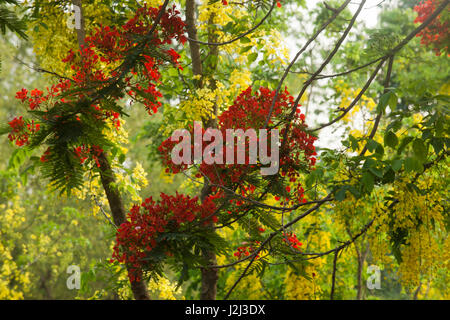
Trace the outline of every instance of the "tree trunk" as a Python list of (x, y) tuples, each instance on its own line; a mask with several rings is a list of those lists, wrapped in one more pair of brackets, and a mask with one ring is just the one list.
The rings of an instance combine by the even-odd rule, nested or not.
[[(113, 219), (114, 225), (119, 226), (126, 221), (126, 214), (121, 196), (118, 190), (113, 187), (115, 180), (114, 175), (109, 162), (105, 154), (103, 153), (98, 157), (100, 168), (101, 182), (108, 200)], [(132, 291), (135, 299), (138, 300), (150, 300), (146, 284), (143, 280), (138, 281), (130, 282)], [(76, 30), (78, 43), (81, 51), (85, 44), (85, 34), (86, 36), (82, 4), (82, 0), (73, 0), (73, 5), (80, 7), (80, 27), (82, 28)], [(142, 275), (142, 271), (139, 269), (134, 271), (137, 277), (143, 279)]]
[[(201, 268), (201, 277), (202, 275), (201, 287), (200, 300), (215, 300), (217, 292), (218, 269), (210, 268)], [(205, 252), (204, 251), (203, 256), (207, 262), (206, 265), (217, 265), (217, 261), (216, 256), (214, 252), (209, 250)], [(205, 198), (209, 195), (210, 191), (210, 187), (206, 183), (202, 189), (201, 196), (201, 201), (203, 202)], [(210, 228), (214, 228), (212, 223), (206, 227)]]
[[(217, 269), (207, 268), (201, 268), (201, 288), (200, 299), (205, 300), (215, 300), (217, 291), (218, 271)], [(195, 0), (186, 0), (186, 27), (188, 35), (190, 39), (197, 40), (197, 30), (195, 22)], [(201, 59), (199, 44), (194, 41), (189, 41), (189, 45), (193, 70), (193, 74), (203, 77), (203, 67)], [(203, 253), (203, 257), (206, 261), (206, 265), (216, 265), (217, 261), (215, 253), (212, 251), (207, 251)], [(202, 203), (211, 191), (206, 181), (201, 193), (200, 198)], [(210, 118), (211, 119), (201, 119), (206, 123), (207, 127), (216, 127), (215, 120)], [(218, 47), (210, 46), (210, 55), (217, 55), (218, 51)], [(196, 85), (197, 89), (203, 87), (203, 80), (202, 77)], [(215, 81), (211, 80), (211, 90), (215, 90)], [(218, 108), (214, 105), (214, 114)], [(207, 227), (213, 228), (212, 223)], [(211, 17), (209, 22), (210, 24), (212, 20)], [(208, 40), (211, 41), (210, 37)]]
[[(200, 300), (215, 300), (217, 292), (218, 271), (217, 269), (209, 268), (202, 268), (201, 271), (202, 278)], [(215, 265), (217, 264), (216, 256), (214, 252), (210, 251), (206, 251), (203, 256), (208, 260), (208, 264)]]
[[(358, 250), (358, 262), (357, 279), (358, 283), (357, 284), (357, 295), (356, 299), (359, 300), (364, 300), (364, 294), (365, 292), (363, 284), (362, 275), (364, 265), (367, 255), (369, 248), (369, 246), (367, 242), (366, 247), (364, 250), (362, 247), (364, 244), (364, 238), (363, 238), (360, 252)], [(357, 245), (355, 241), (355, 243), (355, 248)]]
[[(101, 181), (107, 197), (112, 215), (114, 224), (117, 226), (119, 226), (126, 221), (126, 215), (122, 199), (120, 194), (117, 189), (114, 188), (113, 185), (115, 181), (114, 174), (106, 157), (103, 152), (98, 158), (99, 159), (100, 169)], [(150, 299), (146, 285), (146, 284), (143, 280), (139, 281), (130, 282), (132, 291), (134, 296), (136, 300), (148, 300)], [(139, 269), (134, 272), (138, 278), (143, 279), (142, 275), (142, 271)]]
[(358, 256), (357, 277), (357, 294), (356, 299), (358, 300), (362, 300), (362, 291), (363, 293), (362, 286), (362, 271), (364, 263), (364, 262), (362, 259), (362, 257)]

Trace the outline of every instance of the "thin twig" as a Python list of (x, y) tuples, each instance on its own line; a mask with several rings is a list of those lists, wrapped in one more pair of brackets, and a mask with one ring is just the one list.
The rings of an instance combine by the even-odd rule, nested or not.
[(216, 42), (206, 42), (200, 41), (196, 39), (190, 38), (186, 38), (191, 42), (207, 45), (212, 46), (220, 46), (229, 44), (234, 42), (244, 37), (259, 28), (270, 15), (272, 12), (275, 6), (277, 1), (275, 0), (274, 0), (270, 9), (267, 14), (263, 17), (261, 21), (253, 27), (247, 31), (234, 38), (231, 40), (226, 41), (218, 43)]
[(309, 46), (329, 24), (331, 24), (337, 17), (347, 6), (351, 2), (348, 0), (332, 15), (333, 16), (328, 19), (304, 45), (297, 53), (288, 66), (285, 71), (277, 86), (273, 100), (263, 128), (267, 128), (269, 122), (274, 108), (277, 97), (282, 85), (290, 70), (300, 56)]
[(330, 296), (330, 300), (334, 300), (335, 284), (336, 276), (337, 264), (337, 260), (339, 251), (335, 251), (334, 256), (333, 263), (332, 280), (332, 284)]

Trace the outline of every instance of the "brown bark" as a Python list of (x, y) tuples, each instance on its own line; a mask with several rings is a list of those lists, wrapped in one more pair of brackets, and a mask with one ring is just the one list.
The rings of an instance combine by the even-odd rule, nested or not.
[[(100, 172), (102, 185), (105, 191), (113, 218), (113, 221), (116, 226), (120, 226), (126, 219), (126, 214), (121, 195), (118, 190), (114, 186), (115, 181), (114, 174), (106, 156), (103, 152), (98, 158), (100, 166)], [(146, 284), (143, 280), (136, 282), (130, 282), (132, 291), (135, 299), (138, 300), (150, 300)], [(81, 29), (76, 29), (78, 44), (81, 50), (84, 45), (85, 47), (85, 34), (86, 36), (84, 18), (81, 0), (73, 0), (73, 5), (80, 7), (81, 21)], [(140, 270), (135, 271), (136, 276), (142, 279), (142, 271)]]
[[(357, 294), (356, 299), (359, 300), (363, 300), (365, 291), (364, 289), (362, 275), (364, 265), (367, 255), (369, 247), (367, 242), (364, 252), (363, 253), (363, 248), (361, 248), (361, 251), (357, 250), (358, 263), (357, 276)], [(364, 245), (364, 239), (363, 237), (362, 246)], [(357, 247), (357, 243), (355, 241), (355, 248)]]
[(80, 29), (75, 29), (77, 34), (77, 38), (80, 46), (80, 40), (82, 45), (85, 45), (84, 40), (86, 36), (85, 31), (85, 22), (82, 5), (82, 1), (80, 0), (73, 0), (72, 2), (74, 6), (76, 6), (80, 8)]
[[(361, 251), (358, 246), (358, 242), (356, 241), (353, 243), (355, 250), (357, 258), (357, 283), (356, 287), (357, 291), (356, 299), (358, 300), (362, 300), (364, 291), (362, 275), (364, 263), (368, 252), (369, 247), (367, 242), (366, 248), (365, 251), (362, 247), (364, 246), (365, 239), (365, 235), (364, 235), (361, 241)], [(346, 231), (350, 237), (351, 238), (353, 238), (348, 222), (346, 222)]]
[(363, 293), (362, 286), (362, 271), (364, 263), (364, 261), (362, 261), (362, 257), (358, 255), (358, 259), (357, 274), (357, 294), (356, 299), (358, 300), (362, 300), (362, 291)]
[[(215, 300), (217, 291), (218, 271), (217, 269), (207, 268), (201, 268), (201, 286), (200, 299), (205, 300)], [(194, 40), (198, 40), (195, 22), (195, 0), (186, 0), (186, 27), (189, 38)], [(191, 56), (193, 72), (194, 75), (199, 75), (203, 77), (203, 67), (200, 52), (199, 44), (194, 41), (189, 41), (190, 52)], [(206, 265), (217, 265), (216, 254), (212, 251), (207, 251), (203, 253), (203, 257), (206, 261)], [(206, 182), (201, 192), (200, 198), (202, 202), (211, 193), (210, 188)], [(215, 127), (215, 121), (211, 118), (209, 119), (201, 119), (206, 123), (207, 127)], [(210, 47), (209, 55), (217, 55), (219, 49), (215, 47)], [(196, 87), (200, 88), (204, 86), (203, 79), (201, 78)], [(215, 84), (212, 79), (211, 90), (215, 90)], [(214, 114), (216, 111), (216, 106), (214, 106)], [(212, 228), (214, 226), (210, 225), (206, 227)]]
[[(216, 298), (217, 291), (218, 273), (218, 269), (210, 268), (201, 268), (201, 285), (200, 300), (215, 300)], [(217, 261), (215, 253), (212, 251), (207, 251), (203, 253), (203, 257), (207, 261), (207, 265), (217, 265)], [(206, 183), (202, 189), (200, 198), (202, 202), (210, 194), (211, 190), (210, 186)], [(211, 224), (206, 227), (210, 228), (214, 228), (212, 224)]]
[(418, 300), (418, 296), (422, 288), (422, 283), (420, 282), (418, 286), (414, 292), (413, 296), (413, 300)]
[[(195, 0), (186, 0), (186, 28), (189, 38), (196, 40), (198, 40), (197, 34), (197, 30), (195, 24)], [(189, 41), (190, 52), (191, 56), (193, 72), (194, 75), (201, 75), (203, 74), (201, 57), (200, 52), (200, 48), (198, 43), (193, 41)]]
[[(115, 181), (114, 174), (106, 157), (103, 152), (99, 157), (100, 171), (102, 185), (105, 191), (109, 204), (114, 224), (119, 227), (126, 219), (126, 214), (123, 203), (122, 198), (118, 190), (114, 186)], [(136, 300), (150, 300), (146, 284), (143, 280), (136, 282), (130, 282), (132, 291), (134, 296)], [(140, 270), (135, 271), (136, 276), (142, 279), (142, 271)]]

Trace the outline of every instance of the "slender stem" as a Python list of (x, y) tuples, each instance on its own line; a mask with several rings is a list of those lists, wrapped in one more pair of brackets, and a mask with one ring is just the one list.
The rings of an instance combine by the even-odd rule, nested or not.
[(267, 127), (273, 112), (273, 111), (278, 94), (284, 81), (289, 73), (289, 71), (293, 66), (299, 57), (320, 34), (321, 32), (325, 30), (328, 25), (332, 23), (343, 10), (347, 7), (351, 0), (346, 0), (342, 6), (338, 8), (334, 14), (319, 28), (311, 38), (309, 38), (302, 48), (299, 50), (291, 62), (286, 69), (283, 75), (278, 84), (268, 115), (267, 115), (264, 127), (265, 128)]
[[(388, 67), (384, 84), (384, 87), (383, 94), (385, 94), (389, 91), (389, 87), (391, 76), (394, 57), (395, 56), (391, 56), (389, 59)], [(375, 136), (377, 130), (384, 110), (380, 110), (375, 120), (375, 122), (370, 134), (368, 138), (371, 139)], [(367, 142), (366, 144), (361, 152), (359, 156), (364, 156), (367, 150)]]
[(335, 284), (336, 279), (337, 261), (339, 251), (335, 251), (334, 256), (333, 263), (332, 280), (332, 284), (330, 296), (330, 300), (334, 300)]
[[(242, 38), (251, 33), (260, 27), (264, 22), (271, 14), (274, 8), (277, 1), (275, 0), (274, 0), (271, 7), (267, 14), (263, 17), (261, 21), (253, 27), (247, 31), (232, 39), (224, 42), (216, 42), (210, 41), (206, 42), (200, 41), (196, 38), (198, 37), (193, 37), (189, 34), (188, 40), (193, 43), (200, 44), (202, 44), (212, 46), (220, 46), (230, 44)], [(186, 15), (188, 14), (187, 12)]]

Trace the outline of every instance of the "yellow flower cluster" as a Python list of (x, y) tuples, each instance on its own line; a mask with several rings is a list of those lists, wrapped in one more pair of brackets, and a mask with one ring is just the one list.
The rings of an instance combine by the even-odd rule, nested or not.
[(389, 228), (389, 218), (385, 213), (389, 211), (383, 205), (377, 203), (372, 213), (370, 218), (375, 220), (373, 226), (367, 231), (368, 237), (368, 241), (372, 258), (374, 263), (378, 265), (383, 264), (387, 265), (395, 262), (390, 254), (389, 239), (387, 235)]
[[(74, 14), (69, 10), (63, 10), (61, 6), (55, 5), (55, 1), (50, 0), (40, 1), (40, 17), (44, 18), (37, 19), (28, 23), (29, 29), (28, 34), (31, 35), (34, 50), (40, 61), (40, 65), (45, 69), (50, 70), (62, 75), (67, 75), (68, 69), (66, 65), (62, 60), (70, 49), (78, 51), (78, 44), (75, 29), (69, 28), (68, 23), (75, 23), (71, 20)], [(111, 20), (111, 12), (108, 6), (101, 0), (93, 0), (88, 3), (83, 1), (83, 11), (85, 18), (86, 33), (92, 30), (100, 23), (104, 25), (110, 24)]]
[[(138, 192), (144, 187), (148, 185), (147, 174), (141, 164), (138, 161), (130, 174), (125, 174), (117, 158), (111, 160), (111, 167), (115, 173), (116, 183), (116, 187), (120, 190), (131, 195), (132, 201), (141, 203), (142, 199)], [(103, 188), (98, 177), (92, 177), (91, 172), (85, 172), (85, 179), (90, 183), (85, 183), (80, 190), (73, 190), (73, 195), (77, 198), (81, 200), (89, 199), (95, 195), (98, 203), (93, 203), (92, 210), (94, 217), (101, 211), (100, 205), (104, 208), (108, 208), (108, 204), (107, 199), (104, 193)], [(126, 125), (125, 121), (121, 120), (122, 125), (117, 130), (111, 122), (103, 132), (108, 140), (116, 144), (119, 148), (122, 154), (126, 154), (129, 150), (123, 146), (129, 144), (128, 133), (124, 127)]]
[(182, 293), (181, 288), (177, 288), (177, 284), (173, 283), (166, 278), (162, 277), (158, 277), (157, 279), (153, 279), (153, 278), (149, 281), (148, 286), (149, 291), (156, 295), (158, 299), (169, 300), (175, 300), (180, 299), (184, 300)]
[(402, 282), (406, 287), (413, 288), (419, 285), (422, 276), (426, 276), (431, 280), (434, 275), (434, 271), (443, 264), (448, 263), (448, 259), (443, 252), (443, 247), (446, 237), (444, 217), (444, 210), (440, 203), (443, 200), (433, 184), (433, 178), (430, 176), (424, 176), (418, 182), (419, 189), (426, 189), (429, 191), (422, 195), (408, 189), (405, 182), (396, 184), (394, 188), (399, 203), (394, 208), (392, 219), (394, 230), (403, 229), (407, 229), (408, 233), (405, 244), (401, 246), (402, 261), (399, 267), (400, 278)]
[[(246, 297), (246, 299), (253, 300), (259, 300), (264, 298), (263, 292), (263, 288), (261, 283), (261, 279), (258, 277), (256, 273), (251, 273), (243, 278), (239, 283), (239, 294)], [(227, 292), (234, 284), (237, 279), (243, 272), (243, 267), (240, 267), (227, 278), (224, 292)]]
[[(203, 0), (199, 7), (199, 13), (198, 20), (200, 24), (198, 28), (200, 30), (206, 30), (210, 24), (220, 26), (224, 26), (228, 23), (233, 21), (232, 16), (238, 18), (242, 18), (242, 11), (231, 5), (225, 6), (219, 1), (210, 4), (208, 0)], [(210, 19), (213, 20), (209, 23)]]
[[(165, 111), (164, 125), (161, 127), (164, 135), (170, 135), (176, 128), (185, 128), (190, 125), (195, 121), (201, 121), (205, 119), (214, 118), (214, 106), (216, 105), (219, 113), (231, 105), (233, 101), (241, 91), (246, 89), (251, 83), (251, 74), (247, 69), (241, 70), (235, 69), (230, 75), (228, 88), (220, 81), (215, 81), (216, 90), (212, 90), (209, 81), (205, 81), (205, 86), (194, 91), (188, 99), (181, 101), (178, 108), (174, 108), (169, 106), (165, 106)], [(169, 120), (169, 114), (173, 115), (174, 121)]]
[[(444, 223), (443, 210), (441, 204), (440, 206), (441, 197), (435, 189), (422, 195), (420, 195), (413, 191), (411, 191), (407, 188), (406, 183), (398, 183), (395, 188), (397, 197), (399, 202), (395, 207), (393, 218), (394, 229), (403, 228), (409, 229), (410, 228), (414, 228), (418, 225), (424, 223), (431, 226), (431, 221), (434, 221), (443, 231), (445, 227)], [(430, 177), (425, 180), (419, 181), (418, 187), (421, 188), (426, 187), (426, 181), (430, 181)]]
[[(319, 280), (318, 274), (314, 265), (309, 265), (305, 267), (305, 273), (311, 277), (311, 281), (303, 277), (296, 275), (294, 271), (290, 268), (289, 268), (284, 282), (285, 286), (285, 298), (289, 300), (317, 300), (320, 298), (321, 288), (317, 283)], [(311, 276), (314, 274), (314, 277)]]
[[(11, 242), (16, 241), (13, 239), (21, 239), (21, 234), (17, 231), (24, 227), (25, 217), (24, 218), (25, 210), (20, 205), (20, 198), (17, 196), (10, 199), (9, 200), (8, 204), (1, 204), (0, 207), (1, 214), (0, 215), (0, 228), (1, 232), (0, 245), (0, 300), (13, 299), (24, 299), (23, 295), (28, 291), (30, 283), (30, 276), (29, 272), (25, 272), (20, 269), (12, 255), (11, 248)], [(24, 251), (28, 250), (24, 245)]]
[(30, 283), (29, 274), (28, 272), (22, 272), (18, 267), (15, 262), (12, 258), (10, 250), (7, 246), (6, 248), (0, 241), (0, 300), (13, 300), (24, 299), (23, 295)]
[[(255, 49), (258, 45), (272, 67), (281, 68), (289, 62), (289, 50), (287, 44), (283, 42), (281, 34), (277, 30), (273, 29), (267, 32), (264, 30), (256, 30), (246, 37), (251, 41), (243, 46), (253, 46)], [(241, 6), (230, 4), (224, 7), (220, 2), (208, 3), (210, 1), (204, 0), (199, 8), (199, 15), (198, 19), (199, 23), (198, 30), (205, 31), (212, 26), (223, 26), (235, 21), (231, 18), (240, 19), (247, 14), (246, 9)], [(227, 56), (233, 57), (233, 62), (238, 65), (247, 63), (247, 59), (250, 54), (257, 51), (251, 50), (240, 53), (243, 45), (239, 40), (221, 47)], [(214, 32), (218, 42), (224, 42), (233, 39), (236, 35), (223, 32), (215, 28), (209, 32)], [(254, 26), (249, 22), (245, 27), (246, 31)], [(222, 61), (222, 55), (218, 59)]]
[(195, 94), (188, 99), (181, 102), (179, 107), (181, 112), (182, 110), (188, 119), (194, 121), (202, 121), (202, 119), (207, 119), (214, 116), (213, 112), (215, 103), (217, 96), (217, 92), (213, 91), (207, 87), (200, 88), (195, 90)]
[[(355, 89), (348, 87), (350, 86), (343, 81), (345, 80), (338, 80), (335, 86), (335, 91), (340, 95), (341, 101), (338, 108), (341, 110), (347, 108), (350, 104), (356, 97), (361, 91), (361, 88)], [(371, 98), (366, 96), (367, 95), (362, 95), (360, 101), (354, 106), (352, 110), (345, 115), (342, 119), (343, 121), (348, 122), (352, 121), (353, 115), (360, 111), (369, 111), (373, 110), (376, 105), (375, 101)]]
[[(291, 300), (313, 300), (320, 299), (322, 292), (321, 285), (327, 283), (331, 279), (327, 272), (323, 272), (327, 262), (327, 257), (320, 257), (314, 259), (308, 260), (306, 265), (300, 265), (299, 268), (303, 268), (303, 272), (311, 279), (309, 280), (304, 277), (297, 275), (293, 269), (289, 267), (284, 280), (285, 288), (285, 298)], [(315, 229), (308, 233), (308, 238), (299, 240), (302, 242), (302, 251), (309, 252), (323, 252), (331, 249), (331, 236), (330, 232), (320, 229)], [(330, 215), (326, 215), (322, 210), (306, 217), (302, 220), (302, 224), (307, 227), (322, 224), (326, 220), (331, 223)], [(343, 254), (340, 259), (345, 259)]]
[(431, 235), (427, 226), (423, 224), (416, 229), (411, 230), (411, 234), (410, 234), (406, 244), (402, 249), (402, 262), (399, 267), (399, 271), (400, 279), (405, 286), (412, 288), (417, 287), (420, 283), (421, 276), (426, 275), (431, 278), (434, 270), (437, 266), (437, 262), (441, 260), (441, 251), (435, 237)]
[[(151, 294), (151, 299), (168, 300), (184, 300), (185, 298), (182, 294), (182, 289), (177, 287), (177, 285), (166, 278), (161, 276), (157, 276), (157, 278), (152, 278), (147, 282), (147, 286), (148, 290)], [(122, 266), (117, 266), (117, 268), (122, 269), (119, 275), (118, 279), (122, 286), (118, 288), (117, 293), (121, 299), (133, 299), (133, 295), (128, 281), (128, 277), (126, 269), (121, 267)]]

